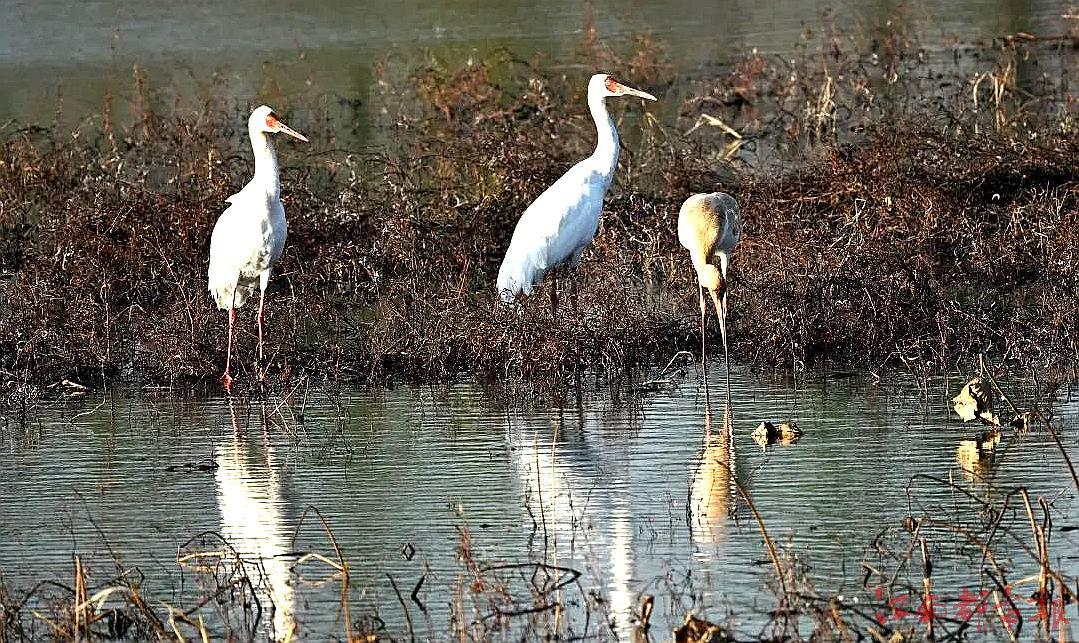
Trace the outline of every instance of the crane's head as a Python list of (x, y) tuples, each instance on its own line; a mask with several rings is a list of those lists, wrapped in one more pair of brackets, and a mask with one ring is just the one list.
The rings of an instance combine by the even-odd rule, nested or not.
[(725, 281), (721, 275), (718, 267), (710, 263), (706, 263), (697, 268), (698, 279), (700, 286), (707, 288), (716, 293), (717, 296), (722, 296), (725, 289)]
[(250, 131), (254, 131), (270, 133), (283, 133), (304, 142), (308, 142), (307, 138), (298, 132), (292, 129), (282, 122), (274, 111), (269, 107), (264, 105), (255, 109), (250, 116), (248, 125)]
[(592, 76), (589, 85), (589, 94), (598, 93), (601, 97), (623, 96), (630, 95), (654, 101), (657, 100), (654, 96), (646, 92), (621, 84), (613, 77), (607, 74), (600, 73)]

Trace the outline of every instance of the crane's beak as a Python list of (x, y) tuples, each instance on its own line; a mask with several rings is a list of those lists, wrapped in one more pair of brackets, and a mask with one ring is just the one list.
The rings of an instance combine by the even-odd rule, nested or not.
[(630, 95), (653, 101), (657, 100), (655, 96), (646, 92), (624, 85), (620, 83), (615, 83), (618, 91), (623, 95)]
[(304, 142), (309, 142), (308, 138), (284, 124), (283, 122), (279, 121), (277, 123), (279, 132), (284, 133), (292, 137)]

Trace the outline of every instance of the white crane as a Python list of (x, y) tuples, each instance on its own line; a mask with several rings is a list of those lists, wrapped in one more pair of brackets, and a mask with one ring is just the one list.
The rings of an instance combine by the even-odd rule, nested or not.
[(281, 200), (278, 160), (268, 134), (281, 132), (307, 143), (307, 138), (285, 125), (269, 106), (261, 106), (253, 111), (248, 121), (248, 129), (255, 160), (255, 176), (242, 190), (226, 199), (230, 205), (219, 218), (212, 232), (208, 276), (208, 287), (219, 308), (229, 311), (228, 344), (225, 371), (221, 378), (226, 391), (231, 391), (230, 361), (236, 308), (242, 306), (258, 283), (260, 290), (258, 321), (258, 356), (260, 365), (263, 358), (263, 321), (264, 299), (273, 264), (281, 255), (287, 236), (287, 224)]
[[(734, 198), (722, 191), (708, 194), (696, 194), (688, 198), (680, 208), (678, 223), (678, 238), (681, 245), (689, 251), (692, 263), (698, 277), (701, 317), (702, 367), (705, 372), (706, 400), (708, 395), (705, 335), (706, 304), (703, 290), (708, 290), (712, 298), (720, 324), (726, 365), (726, 401), (725, 426), (730, 420), (730, 400), (729, 359), (726, 328), (726, 304), (727, 300), (726, 277), (731, 255), (741, 236), (742, 224), (737, 203)], [(713, 262), (714, 258), (719, 258), (719, 268)]]
[(606, 97), (630, 95), (654, 101), (655, 97), (645, 92), (623, 85), (607, 74), (596, 74), (591, 77), (588, 87), (588, 105), (597, 128), (598, 137), (595, 153), (575, 165), (536, 199), (526, 210), (519, 220), (498, 274), (497, 292), (506, 303), (513, 302), (518, 294), (532, 295), (534, 285), (542, 281), (547, 273), (562, 266), (575, 267), (583, 251), (595, 236), (605, 195), (611, 183), (619, 155), (619, 139), (615, 125), (606, 108)]

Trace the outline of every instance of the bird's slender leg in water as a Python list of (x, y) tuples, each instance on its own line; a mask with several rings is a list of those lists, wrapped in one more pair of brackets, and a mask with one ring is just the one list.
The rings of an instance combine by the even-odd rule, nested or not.
[(267, 409), (265, 397), (260, 400), (260, 423), (262, 430), (264, 445), (267, 449), (266, 453), (268, 458), (269, 452), (270, 440), (268, 430), (268, 409)]
[(706, 397), (706, 408), (709, 415), (711, 411), (710, 406), (710, 398), (707, 374), (706, 341), (706, 315), (707, 311), (704, 293), (704, 287), (699, 287), (699, 292), (701, 316), (701, 327), (702, 375)]
[(725, 366), (726, 392), (726, 409), (724, 415), (724, 429), (730, 427), (732, 423), (731, 400), (729, 374), (729, 354), (727, 341), (726, 322), (726, 294), (724, 290), (722, 301), (715, 291), (710, 291), (719, 321), (724, 352)]
[(231, 394), (231, 387), (232, 379), (230, 375), (231, 351), (233, 339), (233, 329), (236, 316), (235, 305), (235, 295), (236, 289), (234, 288), (231, 302), (229, 310), (229, 317), (227, 347), (227, 354), (225, 371), (221, 378), (226, 393)]

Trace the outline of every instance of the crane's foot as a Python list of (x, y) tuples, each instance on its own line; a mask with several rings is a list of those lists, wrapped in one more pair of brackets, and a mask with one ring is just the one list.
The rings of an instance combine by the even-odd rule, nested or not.
[(220, 381), (224, 388), (226, 393), (231, 395), (231, 387), (233, 379), (227, 371), (220, 377)]

